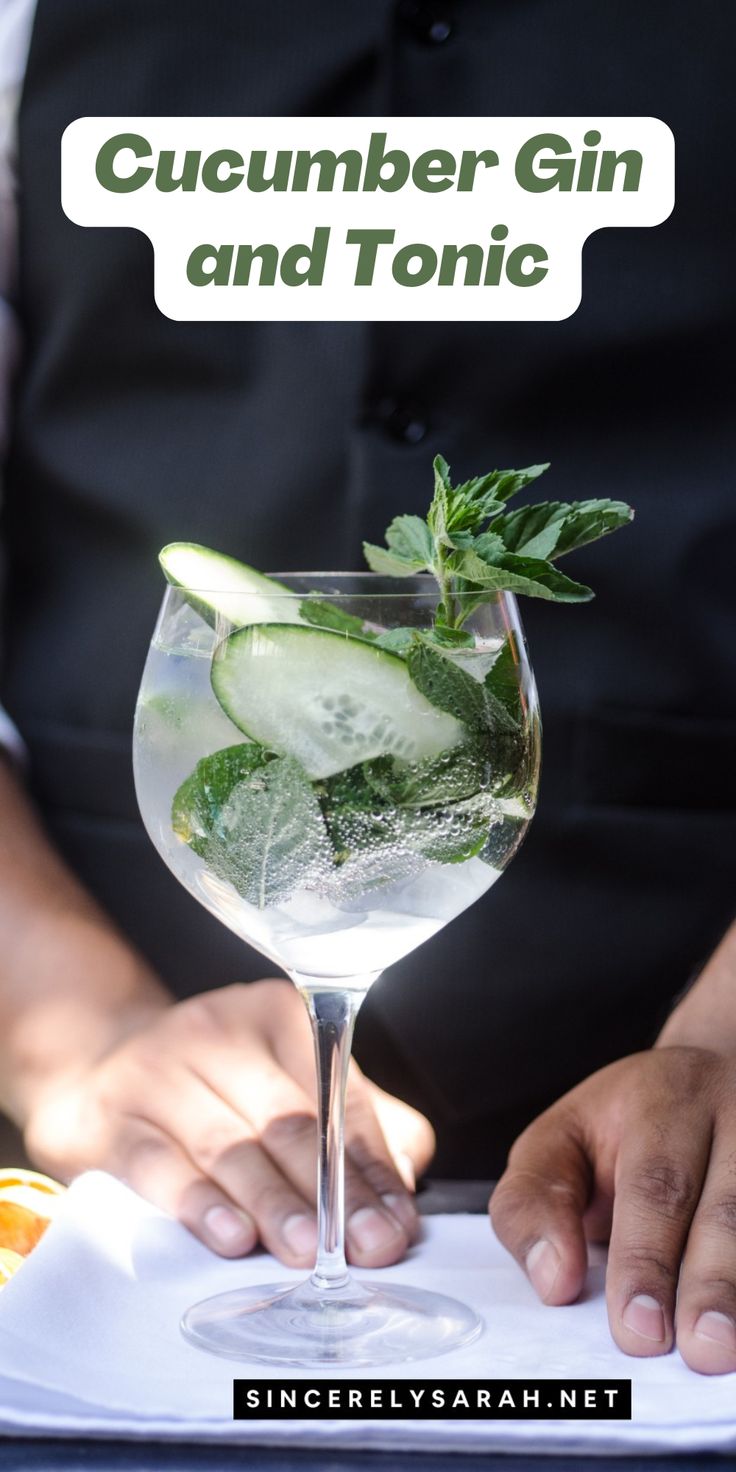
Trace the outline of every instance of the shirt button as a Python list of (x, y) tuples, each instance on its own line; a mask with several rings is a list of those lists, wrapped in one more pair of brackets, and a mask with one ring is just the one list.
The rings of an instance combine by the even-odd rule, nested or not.
[(377, 409), (378, 417), (388, 437), (396, 441), (409, 445), (417, 445), (424, 440), (428, 432), (428, 426), (424, 419), (411, 407), (399, 404), (395, 399), (386, 397), (378, 402)]
[(426, 44), (437, 45), (442, 44), (450, 38), (453, 32), (453, 24), (447, 15), (435, 4), (428, 0), (399, 0), (397, 15), (402, 28), (415, 39)]

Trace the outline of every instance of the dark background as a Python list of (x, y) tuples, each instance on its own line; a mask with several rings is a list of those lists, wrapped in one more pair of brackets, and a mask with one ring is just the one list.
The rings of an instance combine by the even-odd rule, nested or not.
[[(438, 1172), (469, 1177), (498, 1174), (513, 1136), (534, 1115), (597, 1066), (650, 1044), (670, 1004), (718, 940), (733, 913), (736, 818), (736, 684), (734, 676), (733, 320), (732, 66), (735, 11), (720, 0), (616, 0), (592, 7), (587, 0), (447, 0), (447, 4), (283, 0), (268, 6), (197, 0), (40, 0), (20, 118), (21, 256), (19, 304), (27, 345), (18, 385), (3, 530), (8, 569), (0, 694), (30, 745), (32, 784), (52, 834), (76, 870), (179, 994), (263, 973), (264, 963), (197, 907), (165, 869), (141, 828), (131, 781), (130, 734), (134, 700), (161, 590), (155, 554), (171, 538), (193, 539), (226, 549), (259, 567), (360, 566), (360, 537), (378, 540), (393, 513), (427, 506), (432, 455), (442, 450), (460, 477), (501, 465), (553, 461), (543, 489), (551, 498), (624, 497), (637, 507), (634, 527), (573, 556), (567, 568), (599, 593), (591, 607), (522, 607), (544, 713), (544, 759), (540, 807), (525, 847), (495, 890), (376, 986), (359, 1021), (356, 1054), (376, 1079), (429, 1112), (439, 1136)], [(336, 114), (349, 113), (427, 115), (427, 147), (434, 117), (445, 114), (656, 114), (673, 128), (677, 152), (677, 205), (659, 228), (599, 232), (585, 246), (583, 304), (569, 321), (547, 324), (189, 324), (165, 320), (153, 305), (151, 245), (136, 232), (76, 228), (60, 212), (58, 139), (69, 120), (88, 113)]]

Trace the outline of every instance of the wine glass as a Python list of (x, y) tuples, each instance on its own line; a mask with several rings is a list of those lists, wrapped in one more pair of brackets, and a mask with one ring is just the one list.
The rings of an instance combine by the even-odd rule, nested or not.
[(537, 696), (515, 599), (510, 593), (491, 593), (469, 611), (462, 633), (434, 632), (438, 590), (428, 575), (395, 581), (374, 574), (286, 574), (260, 592), (168, 586), (151, 644), (135, 714), (134, 761), (137, 796), (147, 831), (166, 864), (193, 895), (237, 935), (287, 971), (308, 1008), (314, 1038), (318, 1080), (318, 1252), (312, 1277), (297, 1286), (284, 1282), (224, 1293), (191, 1307), (181, 1326), (190, 1341), (224, 1356), (283, 1365), (362, 1366), (432, 1357), (475, 1339), (483, 1324), (471, 1307), (425, 1289), (353, 1280), (344, 1257), (343, 1114), (354, 1018), (370, 986), (383, 970), (424, 942), (489, 890), (520, 845), (534, 810), (539, 768), (540, 726)]

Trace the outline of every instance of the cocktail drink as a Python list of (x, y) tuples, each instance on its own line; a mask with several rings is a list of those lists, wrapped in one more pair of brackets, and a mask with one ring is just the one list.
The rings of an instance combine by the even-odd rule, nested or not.
[(240, 592), (219, 562), (220, 587), (168, 588), (144, 672), (135, 724), (135, 773), (139, 802), (150, 837), (176, 876), (213, 914), (288, 973), (310, 1007), (322, 1074), (321, 1247), (311, 1284), (285, 1294), (284, 1284), (191, 1310), (183, 1324), (189, 1336), (227, 1354), (282, 1362), (370, 1364), (426, 1356), (474, 1336), (480, 1325), (473, 1311), (435, 1294), (360, 1287), (347, 1274), (342, 1248), (341, 1101), (354, 1017), (369, 987), (384, 969), (415, 948), (489, 890), (520, 843), (534, 809), (539, 747), (537, 701), (514, 598), (494, 593), (472, 614), (472, 642), (446, 651), (421, 640), (433, 627), (438, 595), (427, 576), (414, 579), (410, 591), (376, 575), (280, 577), (268, 591)]
[[(465, 722), (433, 703), (409, 674), (410, 662), (376, 642), (397, 626), (429, 629), (437, 600), (424, 578), (408, 596), (371, 574), (281, 578), (282, 594), (252, 595), (233, 624), (221, 614), (210, 623), (197, 608), (198, 589), (169, 589), (147, 661), (136, 720), (135, 769), (139, 804), (152, 840), (179, 880), (224, 923), (307, 986), (314, 980), (363, 993), (384, 969), (420, 944), (489, 889), (521, 841), (534, 806), (537, 754), (536, 699), (512, 596), (493, 595), (474, 616), (475, 648), (440, 653), (417, 645), (417, 676), (426, 691), (437, 673), (452, 676), (447, 698), (460, 709), (466, 689), (478, 703)], [(304, 611), (324, 609), (326, 599), (334, 609), (361, 620), (371, 641), (310, 624)], [(493, 693), (493, 671), (499, 660), (514, 687), (515, 715)]]
[[(501, 472), (456, 491), (443, 481), (434, 523), (399, 517), (390, 550), (366, 549), (375, 573), (264, 576), (230, 558), (181, 542), (163, 550), (162, 563), (169, 583), (143, 676), (135, 723), (135, 776), (140, 807), (151, 839), (175, 875), (212, 914), (287, 972), (307, 1004), (314, 1035), (318, 1076), (318, 1254), (310, 1280), (226, 1293), (187, 1310), (181, 1327), (192, 1341), (226, 1356), (291, 1365), (369, 1365), (430, 1357), (473, 1339), (482, 1328), (474, 1309), (442, 1295), (408, 1287), (354, 1281), (346, 1269), (343, 1241), (343, 1120), (345, 1085), (354, 1020), (368, 989), (384, 970), (428, 939), (490, 889), (524, 838), (536, 802), (540, 740), (538, 702), (514, 594), (492, 582), (525, 581), (508, 562), (527, 567), (525, 592), (541, 588), (540, 596), (589, 596), (547, 563), (513, 554), (498, 564), (500, 537), (470, 537), (467, 507), (499, 508), (495, 488), (539, 473)], [(416, 573), (426, 545), (434, 574)]]

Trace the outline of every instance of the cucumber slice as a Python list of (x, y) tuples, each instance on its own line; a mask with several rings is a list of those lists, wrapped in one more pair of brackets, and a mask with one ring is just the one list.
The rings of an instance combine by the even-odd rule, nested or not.
[(279, 582), (268, 578), (235, 559), (194, 543), (177, 542), (166, 545), (158, 556), (167, 581), (174, 586), (181, 588), (190, 604), (214, 627), (219, 616), (239, 628), (258, 623), (304, 623), (299, 611), (300, 598)]
[(462, 723), (432, 705), (412, 682), (406, 663), (401, 658), (366, 641), (319, 628), (282, 624), (258, 625), (237, 631), (219, 645), (213, 661), (211, 677), (215, 695), (227, 715), (246, 735), (274, 751), (295, 758), (313, 779), (325, 778), (361, 762), (387, 753), (408, 763), (434, 758), (462, 741), (466, 734)]

